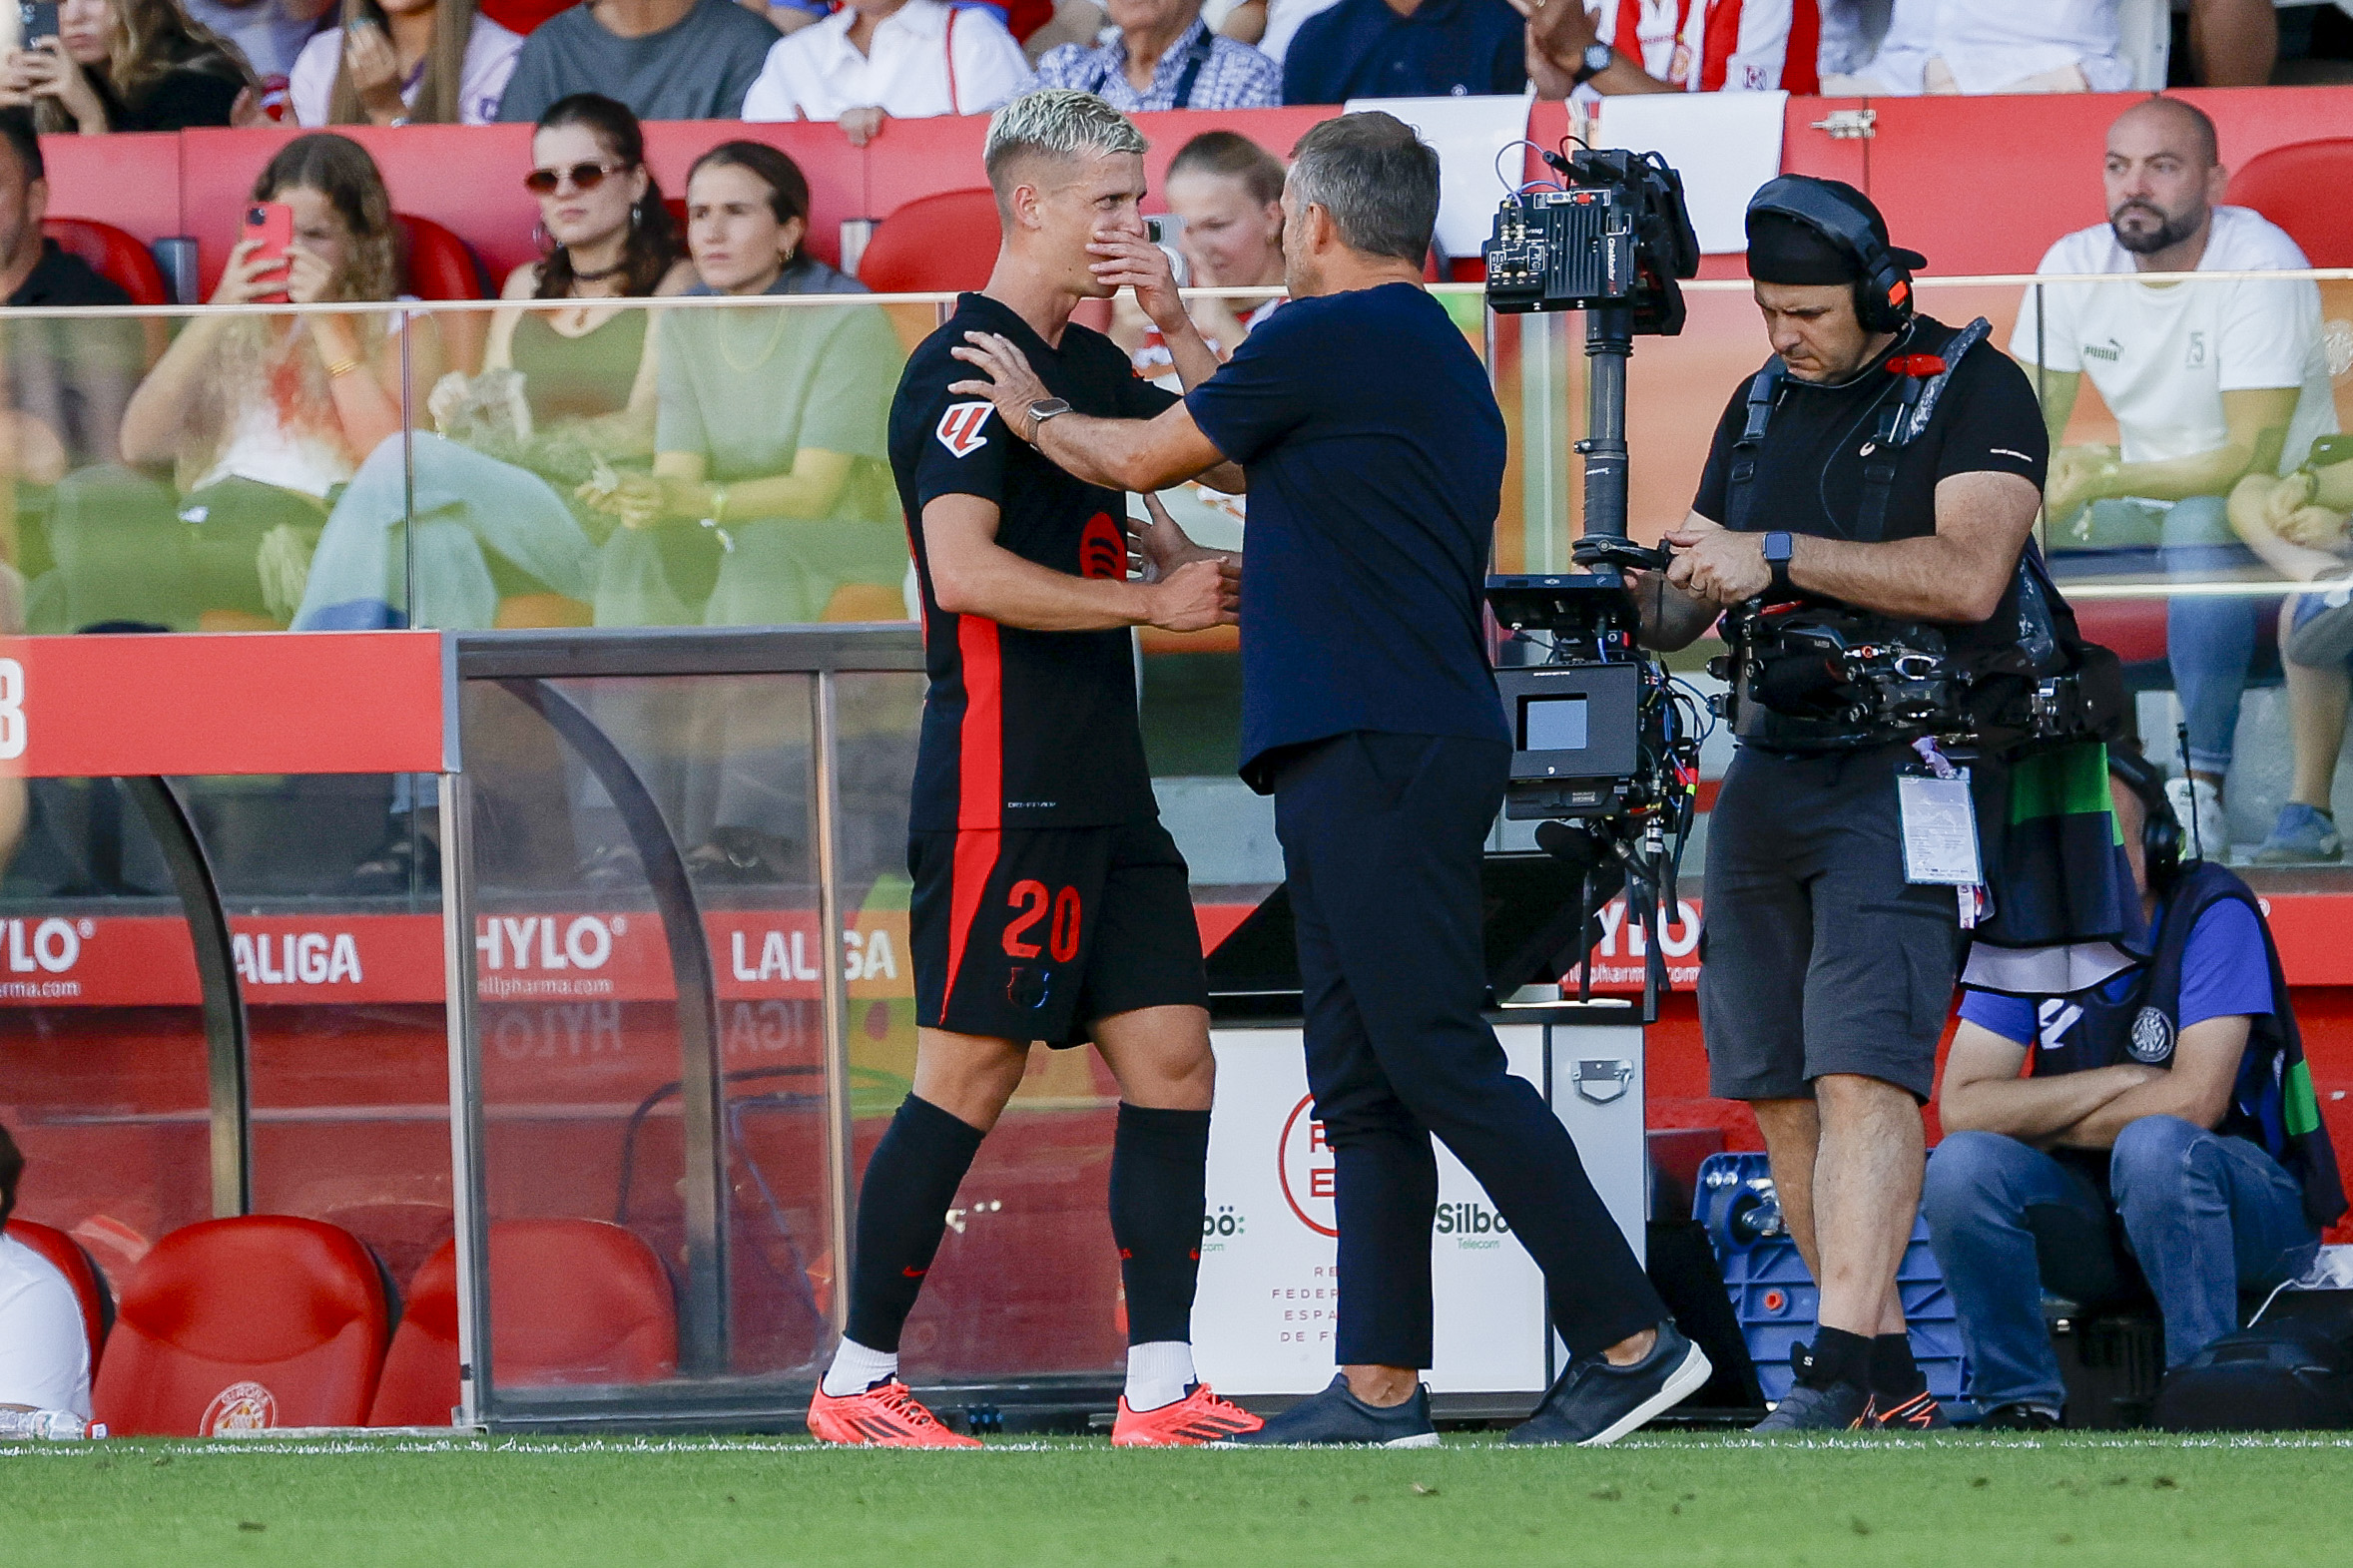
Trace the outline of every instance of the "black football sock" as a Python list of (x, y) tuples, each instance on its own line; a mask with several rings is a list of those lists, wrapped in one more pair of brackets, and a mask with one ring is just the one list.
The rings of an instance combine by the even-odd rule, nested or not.
[(910, 1094), (902, 1103), (869, 1161), (862, 1184), (856, 1224), (856, 1256), (846, 1336), (875, 1351), (893, 1352), (940, 1243), (949, 1207), (982, 1141), (983, 1133), (935, 1106)]
[(1205, 1169), (1210, 1127), (1210, 1112), (1147, 1108), (1122, 1102), (1118, 1109), (1109, 1184), (1110, 1225), (1120, 1254), (1131, 1345), (1190, 1340), (1190, 1320), (1198, 1274), (1205, 1201)]
[(1925, 1380), (1914, 1357), (1908, 1333), (1882, 1333), (1872, 1338), (1869, 1388), (1875, 1393), (1900, 1400), (1923, 1391)]
[(1868, 1337), (1825, 1326), (1818, 1328), (1812, 1347), (1812, 1365), (1807, 1380), (1812, 1386), (1826, 1388), (1841, 1382), (1860, 1388), (1871, 1387), (1873, 1340)]

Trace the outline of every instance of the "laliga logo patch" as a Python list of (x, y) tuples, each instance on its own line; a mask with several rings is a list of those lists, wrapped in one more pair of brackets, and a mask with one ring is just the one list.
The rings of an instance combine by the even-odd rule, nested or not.
[(242, 1380), (226, 1386), (209, 1404), (200, 1422), (200, 1434), (207, 1436), (268, 1429), (276, 1424), (275, 1397), (266, 1386), (254, 1381)]
[(2172, 1053), (2174, 1044), (2174, 1030), (2169, 1018), (2153, 1006), (2144, 1006), (2133, 1020), (2128, 1039), (2128, 1054), (2136, 1061), (2149, 1066), (2166, 1061)]
[(969, 401), (952, 404), (945, 410), (935, 431), (936, 438), (959, 460), (987, 444), (987, 437), (980, 433), (993, 410), (993, 405), (986, 401)]

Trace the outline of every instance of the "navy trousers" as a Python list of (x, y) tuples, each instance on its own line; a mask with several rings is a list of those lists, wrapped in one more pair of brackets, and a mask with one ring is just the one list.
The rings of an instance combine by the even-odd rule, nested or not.
[(1501, 742), (1357, 732), (1303, 747), (1282, 760), (1272, 780), (1304, 984), (1307, 1074), (1335, 1161), (1339, 1307), (1337, 1362), (1423, 1368), (1433, 1364), (1432, 1240), (1438, 1189), (1433, 1133), (1470, 1169), (1544, 1275), (1552, 1321), (1573, 1353), (1591, 1355), (1669, 1315), (1585, 1174), (1573, 1142), (1533, 1085), (1508, 1073), (1504, 1053), (1484, 1020), (1480, 869), (1484, 841), (1500, 803), (1509, 752)]

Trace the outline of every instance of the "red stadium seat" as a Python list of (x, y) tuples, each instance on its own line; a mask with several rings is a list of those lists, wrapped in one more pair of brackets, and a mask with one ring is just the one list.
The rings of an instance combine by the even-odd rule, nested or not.
[(251, 1216), (200, 1223), (167, 1235), (149, 1252), (127, 1284), (94, 1393), (94, 1415), (118, 1435), (201, 1436), (279, 1426), (358, 1425), (367, 1409), (388, 1337), (388, 1301), (376, 1262), (349, 1233), (317, 1221), (282, 1216)]
[[(584, 1218), (499, 1221), (491, 1228), (492, 1369), (499, 1386), (642, 1383), (668, 1378), (675, 1371), (677, 1322), (670, 1279), (655, 1254), (632, 1231)], [(446, 1243), (420, 1268), (408, 1291), (405, 1313), (391, 1344), (367, 1424), (375, 1426), (446, 1425), (459, 1396), (455, 1243)]]
[(2081, 635), (2089, 641), (2106, 647), (2127, 665), (2165, 659), (2167, 648), (2167, 604), (2161, 599), (2131, 600), (2080, 600), (2071, 602)]
[(2341, 197), (2346, 181), (2353, 176), (2353, 139), (2339, 138), (2296, 143), (2271, 149), (2248, 160), (2227, 184), (2226, 203), (2251, 208), (2287, 232), (2315, 267), (2353, 266), (2353, 207)]
[(150, 251), (134, 236), (115, 226), (92, 220), (69, 218), (47, 218), (42, 225), (44, 235), (126, 290), (136, 305), (160, 306), (172, 303), (166, 281)]
[(517, 34), (528, 35), (540, 24), (559, 12), (570, 8), (578, 0), (484, 0), (478, 8), (480, 13), (499, 25)]
[(859, 263), (859, 278), (878, 293), (897, 293), (979, 289), (986, 285), (997, 253), (1001, 231), (993, 194), (987, 189), (951, 191), (920, 198), (897, 209), (878, 226)]
[(471, 300), (487, 297), (482, 269), (472, 253), (456, 235), (431, 220), (405, 214), (396, 214), (394, 220), (399, 232), (399, 248), (405, 291), (425, 300)]
[(72, 1288), (80, 1306), (89, 1342), (91, 1366), (94, 1376), (99, 1366), (105, 1339), (114, 1317), (114, 1303), (105, 1279), (87, 1250), (69, 1234), (38, 1223), (11, 1219), (5, 1226), (6, 1234), (42, 1256), (63, 1275)]

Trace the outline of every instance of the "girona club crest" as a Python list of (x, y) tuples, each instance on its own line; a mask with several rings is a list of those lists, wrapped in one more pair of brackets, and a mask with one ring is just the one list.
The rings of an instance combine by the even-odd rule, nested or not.
[(207, 1436), (268, 1429), (276, 1424), (275, 1398), (270, 1389), (258, 1382), (242, 1379), (227, 1386), (211, 1401), (200, 1422), (200, 1434)]
[(1098, 512), (1086, 524), (1080, 542), (1080, 575), (1085, 579), (1116, 580), (1126, 577), (1128, 555), (1126, 536), (1118, 524), (1106, 513)]
[(987, 444), (987, 438), (981, 431), (993, 411), (993, 405), (986, 401), (967, 401), (948, 405), (935, 430), (935, 437), (959, 460)]

